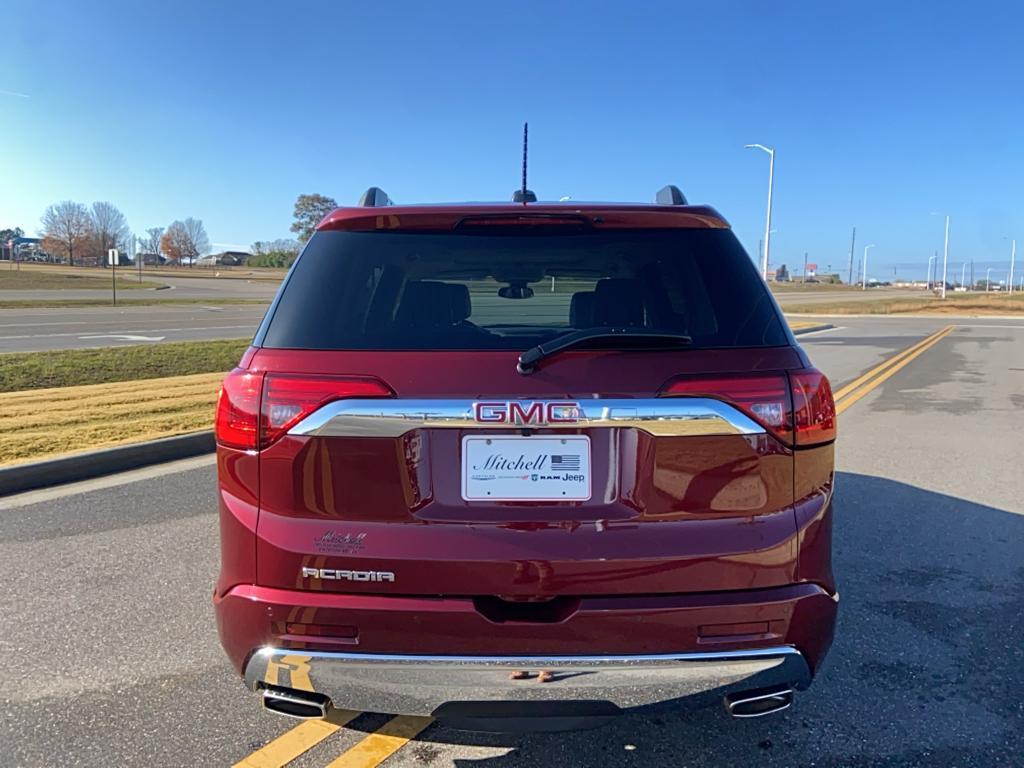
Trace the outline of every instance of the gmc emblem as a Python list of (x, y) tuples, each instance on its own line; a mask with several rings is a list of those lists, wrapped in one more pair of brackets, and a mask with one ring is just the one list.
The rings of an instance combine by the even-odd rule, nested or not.
[(494, 402), (474, 402), (474, 416), (476, 421), (480, 423), (507, 424), (527, 426), (543, 426), (553, 424), (577, 423), (581, 418), (581, 410), (578, 402), (568, 401), (545, 402), (541, 401), (494, 401)]

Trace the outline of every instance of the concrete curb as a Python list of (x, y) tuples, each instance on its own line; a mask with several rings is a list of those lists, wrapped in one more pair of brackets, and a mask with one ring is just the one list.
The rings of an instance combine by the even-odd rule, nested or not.
[(213, 452), (215, 448), (213, 431), (204, 431), (55, 458), (8, 467), (0, 469), (0, 497), (16, 493), (79, 481)]

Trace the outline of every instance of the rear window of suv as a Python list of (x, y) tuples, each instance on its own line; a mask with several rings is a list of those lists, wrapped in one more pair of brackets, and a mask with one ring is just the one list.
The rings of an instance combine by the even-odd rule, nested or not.
[(749, 347), (786, 345), (789, 338), (773, 301), (750, 260), (731, 231), (722, 229), (673, 229), (561, 234), (437, 233), (409, 232), (317, 232), (297, 261), (267, 322), (261, 343), (264, 347), (335, 350), (522, 350), (572, 331), (593, 328), (645, 328), (689, 334), (697, 347)]

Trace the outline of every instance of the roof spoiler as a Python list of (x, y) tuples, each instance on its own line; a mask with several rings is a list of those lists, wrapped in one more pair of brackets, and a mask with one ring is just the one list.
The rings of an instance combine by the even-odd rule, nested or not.
[(686, 198), (678, 187), (670, 184), (665, 186), (657, 192), (655, 202), (662, 205), (687, 205), (688, 203)]
[(359, 207), (384, 207), (393, 205), (392, 201), (384, 191), (378, 187), (373, 186), (367, 189), (360, 198), (358, 204)]

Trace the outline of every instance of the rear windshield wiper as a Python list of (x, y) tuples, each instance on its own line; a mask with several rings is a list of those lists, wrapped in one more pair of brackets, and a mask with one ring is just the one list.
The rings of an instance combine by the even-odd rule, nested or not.
[(621, 327), (602, 327), (585, 329), (568, 333), (531, 348), (520, 354), (517, 365), (518, 373), (525, 375), (532, 373), (540, 361), (566, 350), (592, 341), (624, 339), (641, 340), (652, 347), (670, 349), (691, 344), (693, 339), (688, 335), (677, 332), (652, 329)]

